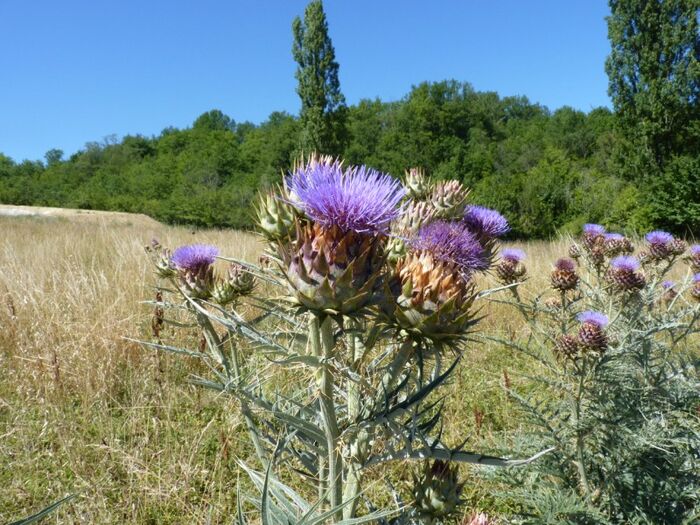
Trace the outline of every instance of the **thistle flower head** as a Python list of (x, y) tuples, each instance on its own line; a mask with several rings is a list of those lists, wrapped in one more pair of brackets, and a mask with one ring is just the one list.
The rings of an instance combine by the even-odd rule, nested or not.
[(506, 261), (511, 261), (509, 262), (517, 263), (521, 262), (526, 258), (526, 254), (523, 250), (515, 248), (506, 248), (501, 250), (500, 254), (502, 259)]
[(577, 317), (578, 321), (583, 324), (587, 324), (596, 326), (599, 328), (603, 328), (607, 325), (609, 321), (608, 317), (604, 314), (599, 312), (589, 310), (580, 313)]
[(195, 273), (212, 265), (219, 251), (215, 246), (200, 244), (180, 246), (173, 253), (171, 259), (172, 263), (179, 269), (185, 271)]
[(618, 256), (611, 260), (611, 267), (617, 270), (621, 270), (629, 272), (633, 272), (639, 269), (640, 265), (639, 261), (635, 257), (631, 256)]
[(605, 234), (606, 230), (602, 225), (590, 223), (588, 223), (583, 226), (583, 233), (587, 235), (592, 235), (596, 236)]
[(674, 237), (670, 233), (663, 231), (656, 230), (658, 231), (653, 231), (646, 234), (645, 238), (649, 244), (656, 245), (665, 245), (673, 241)]
[(574, 271), (576, 266), (574, 261), (570, 259), (566, 258), (559, 258), (555, 263), (555, 269), (563, 271)]
[(352, 231), (357, 233), (384, 234), (388, 232), (391, 221), (400, 215), (400, 202), (406, 193), (399, 182), (390, 176), (364, 166), (351, 167), (343, 171), (340, 161), (333, 162), (311, 163), (297, 170), (288, 178), (287, 183), (290, 191), (295, 197), (297, 205), (315, 222), (326, 228), (336, 227), (345, 232)]
[(453, 264), (459, 268), (463, 273), (467, 275), (479, 270), (484, 270), (488, 268), (488, 262), (484, 256), (484, 250), (477, 238), (466, 226), (457, 222), (435, 221), (421, 228), (411, 243), (414, 250), (430, 252), (437, 260)]
[(510, 227), (505, 217), (495, 210), (481, 206), (469, 205), (465, 211), (463, 219), (466, 225), (473, 231), (478, 234), (488, 238), (495, 238), (503, 235), (510, 231)]

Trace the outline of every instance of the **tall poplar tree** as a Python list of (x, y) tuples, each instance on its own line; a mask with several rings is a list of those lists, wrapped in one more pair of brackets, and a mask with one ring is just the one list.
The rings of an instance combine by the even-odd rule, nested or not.
[(606, 71), (609, 77), (609, 92), (619, 119), (621, 131), (628, 144), (626, 164), (630, 176), (652, 175), (662, 170), (673, 155), (697, 153), (700, 130), (699, 119), (700, 89), (700, 34), (698, 30), (698, 13), (700, 9), (700, 0), (609, 0), (611, 15), (607, 18), (611, 52), (606, 62)]
[(300, 148), (305, 153), (341, 154), (346, 138), (346, 118), (347, 110), (344, 97), (340, 89), (338, 74), (339, 66), (335, 59), (335, 53), (328, 31), (328, 25), (321, 0), (314, 0), (306, 6), (303, 23), (298, 16), (293, 22), (293, 56), (298, 65), (295, 76), (298, 82), (297, 92), (301, 100), (300, 118), (302, 126), (300, 137)]

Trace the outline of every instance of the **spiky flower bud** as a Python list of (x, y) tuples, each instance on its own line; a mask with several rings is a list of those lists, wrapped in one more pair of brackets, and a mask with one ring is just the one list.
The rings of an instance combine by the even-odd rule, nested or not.
[(644, 287), (646, 283), (645, 277), (639, 272), (640, 264), (636, 258), (631, 256), (619, 256), (611, 260), (610, 267), (606, 274), (606, 279), (612, 284), (615, 289), (625, 292), (627, 291), (638, 290)]
[(596, 224), (589, 224), (584, 225), (583, 229), (583, 233), (582, 240), (584, 247), (589, 251), (595, 246), (602, 243), (604, 240), (605, 229), (603, 226)]
[(244, 270), (242, 266), (236, 263), (232, 263), (229, 268), (225, 277), (221, 278), (216, 281), (212, 290), (212, 297), (218, 304), (225, 305), (231, 303), (238, 297), (248, 295), (253, 291), (255, 284), (255, 279), (252, 274)]
[(195, 244), (178, 247), (173, 253), (171, 260), (172, 264), (177, 268), (177, 274), (179, 283), (185, 293), (194, 298), (205, 299), (209, 298), (215, 283), (213, 269), (213, 264), (218, 253), (218, 249), (210, 245)]
[(576, 244), (571, 244), (568, 249), (568, 253), (570, 258), (577, 260), (580, 258), (581, 254), (579, 246)]
[(607, 348), (608, 342), (608, 338), (604, 331), (605, 326), (608, 324), (608, 318), (604, 314), (593, 311), (586, 311), (579, 314), (577, 318), (582, 323), (578, 333), (578, 343), (585, 349), (601, 352)]
[(619, 255), (632, 253), (634, 251), (634, 247), (629, 239), (622, 235), (617, 233), (608, 233), (604, 235), (603, 243), (605, 254), (609, 257), (613, 257)]
[(688, 248), (687, 244), (684, 240), (674, 237), (672, 241), (670, 242), (669, 247), (670, 254), (677, 257), (683, 255)]
[(432, 185), (427, 177), (426, 177), (422, 168), (411, 168), (405, 172), (404, 183), (408, 196), (416, 200), (420, 200), (428, 196), (432, 189)]
[(402, 215), (393, 222), (391, 227), (392, 235), (389, 240), (387, 246), (387, 256), (390, 263), (395, 264), (398, 259), (404, 256), (407, 252), (407, 248), (406, 243), (408, 239), (414, 237), (420, 228), (430, 222), (435, 218), (436, 210), (430, 203), (417, 201), (410, 201), (404, 209)]
[(688, 255), (686, 259), (694, 272), (700, 272), (700, 244), (697, 244), (690, 246), (689, 250)]
[(522, 280), (526, 273), (526, 268), (522, 262), (525, 258), (525, 254), (521, 249), (506, 248), (501, 251), (501, 259), (495, 267), (495, 272), (499, 282), (505, 285), (512, 284)]
[(171, 259), (172, 255), (170, 251), (162, 246), (158, 240), (154, 238), (151, 242), (150, 245), (145, 247), (146, 252), (148, 253), (159, 277), (166, 278), (171, 278), (177, 274), (177, 269), (173, 264)]
[(436, 217), (447, 220), (455, 220), (461, 218), (464, 212), (469, 191), (463, 187), (460, 182), (452, 180), (453, 181), (442, 181), (436, 184), (431, 195), (430, 201), (436, 210)]
[(259, 229), (268, 241), (274, 242), (287, 238), (294, 233), (295, 209), (283, 196), (273, 192), (265, 194), (260, 194), (256, 208), (257, 224)]
[(572, 259), (562, 258), (556, 261), (554, 268), (550, 276), (551, 284), (553, 288), (561, 292), (572, 290), (576, 288), (580, 280), (575, 268), (575, 263)]
[(571, 359), (575, 359), (579, 353), (580, 347), (579, 339), (575, 336), (568, 334), (558, 337), (555, 344), (555, 353), (562, 358)]
[(434, 459), (432, 463), (426, 462), (421, 472), (413, 475), (413, 485), (414, 507), (417, 514), (423, 523), (433, 524), (442, 523), (444, 519), (454, 515), (457, 511), (461, 501), (460, 497), (463, 486), (459, 481), (457, 467), (451, 467), (449, 463)]
[(659, 261), (667, 258), (672, 255), (672, 245), (674, 238), (671, 234), (663, 231), (653, 231), (644, 236), (648, 244), (648, 249), (649, 259), (653, 261)]

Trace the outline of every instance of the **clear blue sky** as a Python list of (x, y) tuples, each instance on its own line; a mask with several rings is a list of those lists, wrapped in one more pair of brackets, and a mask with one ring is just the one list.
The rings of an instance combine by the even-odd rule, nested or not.
[[(50, 148), (60, 148), (68, 155), (111, 134), (157, 134), (167, 126), (188, 127), (200, 113), (217, 107), (237, 121), (261, 122), (275, 109), (298, 113), (291, 45), (291, 23), (294, 16), (303, 14), (305, 0), (119, 0), (0, 0), (0, 151), (16, 160), (41, 158)], [(470, 82), (478, 90), (493, 90), (502, 95), (523, 95), (552, 109), (567, 105), (586, 111), (598, 106), (610, 106), (603, 64), (609, 49), (604, 18), (608, 12), (606, 0), (328, 0), (324, 3), (340, 69), (341, 86), (349, 104), (364, 98), (398, 99), (423, 80), (453, 79)]]

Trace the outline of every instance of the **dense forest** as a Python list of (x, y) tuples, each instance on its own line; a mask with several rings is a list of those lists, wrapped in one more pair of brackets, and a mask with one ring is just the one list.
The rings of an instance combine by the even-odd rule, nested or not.
[(476, 91), (469, 84), (452, 80), (419, 84), (399, 101), (364, 100), (347, 106), (338, 82), (338, 70), (321, 1), (312, 0), (303, 19), (294, 20), (292, 53), (299, 66), (296, 75), (301, 105), (299, 117), (275, 111), (262, 124), (240, 123), (216, 109), (200, 115), (188, 129), (167, 128), (154, 138), (135, 135), (90, 143), (66, 160), (60, 150), (47, 151), (44, 161), (16, 162), (0, 153), (0, 202), (5, 203), (141, 212), (166, 222), (212, 227), (251, 228), (256, 191), (278, 183), (302, 150), (332, 153), (353, 164), (364, 164), (400, 177), (410, 167), (422, 167), (432, 179), (458, 179), (472, 189), (471, 200), (497, 209), (506, 215), (513, 227), (512, 235), (521, 238), (543, 238), (580, 228), (584, 222), (597, 222), (632, 234), (656, 227), (691, 237), (700, 234), (700, 39), (694, 1), (651, 3), (641, 0), (610, 0), (611, 16), (607, 18), (612, 51), (605, 64), (614, 111), (601, 107), (586, 113), (567, 107), (552, 111), (523, 97)]

